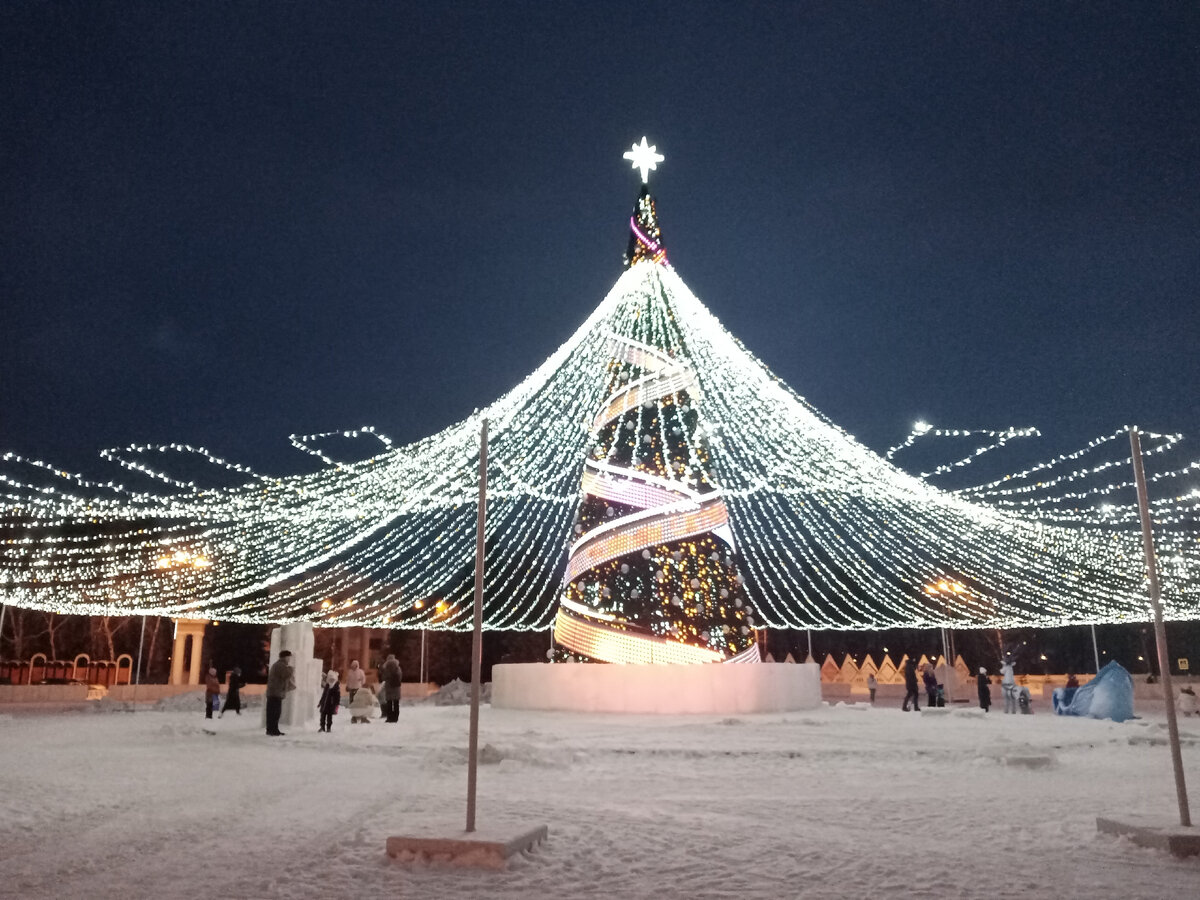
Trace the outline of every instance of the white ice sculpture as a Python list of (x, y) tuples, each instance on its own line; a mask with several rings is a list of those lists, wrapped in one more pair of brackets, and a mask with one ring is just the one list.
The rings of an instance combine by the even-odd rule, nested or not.
[[(316, 718), (316, 705), (320, 695), (323, 672), (323, 660), (314, 657), (314, 642), (313, 625), (309, 622), (292, 622), (271, 631), (269, 656), (272, 666), (283, 650), (291, 650), (296, 688), (286, 694), (282, 706), (280, 726), (293, 728), (310, 725)], [(265, 727), (265, 707), (263, 722)]]

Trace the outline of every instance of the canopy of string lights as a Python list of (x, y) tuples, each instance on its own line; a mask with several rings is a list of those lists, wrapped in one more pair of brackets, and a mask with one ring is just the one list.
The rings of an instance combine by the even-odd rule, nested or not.
[[(492, 629), (543, 629), (550, 625), (558, 606), (585, 461), (595, 442), (594, 416), (608, 398), (613, 336), (645, 336), (694, 373), (698, 439), (707, 447), (709, 469), (721, 488), (747, 589), (759, 622), (770, 626), (856, 629), (947, 625), (965, 627), (1121, 621), (1146, 617), (1145, 576), (1128, 455), (1094, 460), (1122, 443), (1122, 431), (1003, 478), (952, 491), (930, 483), (937, 471), (909, 474), (893, 463), (917, 439), (940, 432), (920, 424), (906, 442), (881, 457), (856, 441), (778, 379), (719, 323), (663, 259), (634, 263), (574, 335), (514, 389), (461, 423), (416, 443), (399, 447), (367, 428), (344, 436), (380, 442), (369, 457), (341, 463), (318, 448), (320, 434), (293, 439), (322, 459), (319, 472), (289, 477), (267, 477), (189, 446), (133, 447), (106, 453), (114, 463), (160, 484), (153, 490), (99, 483), (11, 453), (2, 457), (3, 510), (0, 567), (5, 602), (28, 608), (87, 614), (141, 613), (257, 622), (307, 619), (321, 624), (464, 628), (470, 623), (479, 425), (486, 416), (490, 432), (484, 619)], [(1150, 471), (1166, 618), (1194, 618), (1200, 610), (1200, 539), (1196, 525), (1195, 462)], [(237, 476), (237, 487), (214, 487), (172, 476), (157, 458), (194, 453)], [(1150, 459), (1176, 449), (1180, 436), (1142, 433)], [(1020, 434), (1011, 429), (985, 434), (992, 448)]]

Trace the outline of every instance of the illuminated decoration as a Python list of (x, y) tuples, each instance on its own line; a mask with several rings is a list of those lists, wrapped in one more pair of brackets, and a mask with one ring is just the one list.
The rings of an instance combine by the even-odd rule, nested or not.
[(666, 158), (657, 152), (656, 146), (647, 144), (647, 139), (644, 135), (640, 144), (633, 144), (630, 151), (622, 155), (624, 159), (631, 161), (633, 168), (640, 170), (642, 184), (648, 183), (648, 171), (656, 170), (658, 162), (663, 162)]
[(647, 187), (643, 186), (641, 193), (636, 204), (634, 213), (629, 222), (631, 233), (625, 259), (627, 267), (644, 260), (658, 264), (667, 264), (666, 251), (662, 244), (655, 203)]
[[(369, 430), (295, 438), (319, 469), (287, 478), (260, 474), (184, 443), (105, 452), (121, 479), (92, 481), (41, 460), (0, 454), (0, 588), (7, 604), (64, 613), (159, 615), (239, 621), (465, 629), (470, 627), (480, 418), (489, 420), (489, 502), (483, 620), (490, 629), (546, 629), (556, 621), (569, 559), (593, 553), (561, 608), (575, 621), (628, 636), (632, 609), (616, 593), (625, 547), (645, 542), (680, 514), (676, 543), (704, 545), (713, 571), (682, 582), (683, 560), (648, 547), (647, 571), (688, 589), (735, 569), (755, 628), (1000, 627), (1139, 620), (1148, 618), (1140, 533), (1124, 430), (1004, 477), (949, 491), (875, 453), (819, 413), (741, 345), (690, 291), (666, 259), (651, 197), (638, 200), (629, 267), (577, 331), (525, 380), (473, 416), (419, 442), (397, 447)], [(1166, 619), (1200, 617), (1200, 464), (1181, 458), (1181, 436), (1143, 431)], [(714, 647), (659, 630), (637, 635), (712, 650), (723, 659), (741, 648), (740, 626), (728, 646)], [(631, 441), (653, 450), (653, 466), (612, 455)], [(327, 450), (326, 437), (362, 449), (352, 460)], [(722, 525), (686, 522), (716, 509), (718, 497), (727, 522)], [(179, 552), (211, 564), (158, 566)], [(198, 459), (208, 464), (213, 477), (190, 476)], [(962, 590), (927, 592), (943, 581)]]
[(898, 452), (913, 444), (916, 438), (928, 434), (938, 437), (965, 437), (982, 435), (994, 439), (992, 443), (979, 447), (970, 455), (951, 463), (940, 465), (932, 471), (921, 473), (920, 477), (927, 478), (946, 473), (957, 467), (963, 467), (973, 462), (986, 453), (1004, 446), (1013, 438), (1041, 436), (1037, 428), (1009, 428), (1001, 431), (976, 429), (972, 430), (960, 429), (953, 430), (935, 429), (927, 423), (919, 422), (914, 425), (913, 430), (903, 443), (892, 448), (886, 454), (886, 459), (893, 459)]
[[(619, 663), (758, 661), (753, 614), (737, 569), (727, 507), (712, 476), (707, 440), (701, 425), (697, 374), (683, 358), (685, 346), (679, 327), (663, 312), (670, 307), (651, 293), (622, 327), (608, 335), (607, 397), (592, 420), (582, 480), (583, 495), (577, 511), (554, 638), (564, 650), (592, 660)], [(666, 265), (666, 256), (653, 198), (644, 183), (630, 222), (629, 267)]]

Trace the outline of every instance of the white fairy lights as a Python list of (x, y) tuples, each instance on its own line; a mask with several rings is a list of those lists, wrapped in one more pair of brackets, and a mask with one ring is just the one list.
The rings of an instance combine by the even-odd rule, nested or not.
[[(61, 612), (187, 616), (251, 622), (309, 619), (319, 624), (465, 628), (470, 626), (479, 418), (489, 419), (489, 504), (484, 618), (487, 628), (545, 629), (556, 613), (595, 415), (611, 398), (605, 381), (612, 334), (636, 334), (656, 326), (634, 320), (648, 308), (677, 331), (709, 456), (707, 469), (719, 485), (756, 619), (772, 627), (861, 628), (1113, 622), (1146, 618), (1144, 568), (1126, 456), (1081, 463), (1124, 432), (998, 481), (950, 492), (903, 472), (828, 421), (739, 344), (692, 294), (668, 264), (634, 263), (576, 333), (522, 383), (475, 416), (417, 443), (396, 447), (368, 429), (336, 435), (381, 442), (368, 459), (342, 463), (312, 446), (321, 435), (292, 438), (324, 463), (317, 473), (279, 478), (264, 476), (185, 444), (105, 453), (134, 475), (163, 482), (157, 492), (92, 481), (10, 453), (0, 457), (0, 574), (7, 604)], [(1154, 513), (1167, 618), (1193, 618), (1200, 614), (1200, 500), (1195, 462), (1158, 473)], [(242, 481), (235, 487), (208, 487), (167, 474), (145, 459), (194, 455)], [(688, 493), (686, 479), (666, 487), (649, 478), (611, 488), (644, 496)], [(647, 383), (620, 393), (623, 410), (671, 385)], [(1179, 436), (1143, 434), (1149, 458), (1176, 448)], [(600, 485), (604, 460), (595, 460), (586, 484)], [(994, 445), (1030, 431), (989, 432)], [(579, 640), (613, 640), (602, 628)], [(944, 582), (959, 589), (928, 591)]]

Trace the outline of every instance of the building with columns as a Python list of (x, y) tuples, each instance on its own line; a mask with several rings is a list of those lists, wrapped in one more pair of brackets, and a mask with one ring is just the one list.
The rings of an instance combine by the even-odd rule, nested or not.
[[(169, 684), (203, 684), (203, 649), (205, 628), (209, 620), (199, 619), (174, 619), (174, 639), (172, 651)], [(187, 671), (185, 676), (185, 661), (187, 665)]]

